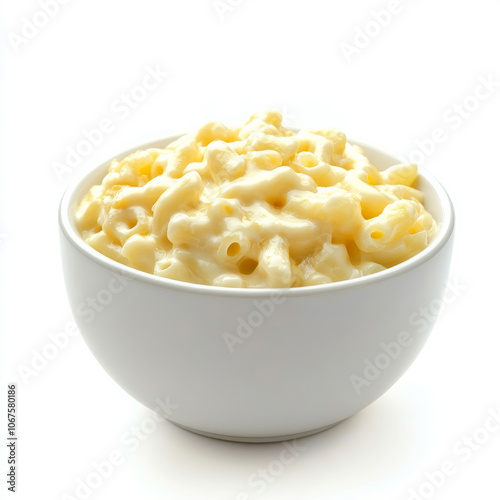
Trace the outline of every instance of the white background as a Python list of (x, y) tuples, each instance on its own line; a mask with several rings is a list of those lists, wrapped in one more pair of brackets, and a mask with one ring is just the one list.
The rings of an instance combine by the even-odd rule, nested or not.
[[(69, 1), (41, 28), (26, 27), (30, 20), (44, 23), (39, 1), (1, 2), (1, 216), (0, 220), (2, 365), (0, 436), (6, 434), (6, 383), (18, 384), (18, 499), (83, 498), (76, 485), (95, 471), (92, 463), (109, 459), (110, 454), (122, 456), (122, 461), (87, 497), (94, 499), (373, 499), (407, 500), (413, 488), (425, 498), (448, 499), (499, 498), (500, 431), (483, 431), (490, 412), (500, 413), (498, 315), (498, 203), (500, 119), (499, 6), (496, 0), (455, 1), (403, 0), (383, 27), (373, 14), (397, 5), (386, 0), (356, 2), (316, 0), (300, 1), (222, 0), (217, 10), (211, 0)], [(261, 469), (274, 468), (284, 444), (248, 445), (223, 442), (195, 435), (164, 422), (140, 436), (143, 440), (127, 444), (135, 427), (150, 423), (151, 412), (128, 396), (106, 375), (77, 334), (54, 354), (51, 337), (72, 322), (62, 279), (57, 232), (57, 205), (66, 185), (76, 175), (139, 142), (192, 129), (212, 119), (228, 122), (245, 120), (252, 112), (271, 107), (283, 111), (288, 126), (337, 126), (349, 135), (407, 157), (412, 154), (444, 184), (456, 205), (457, 225), (450, 297), (421, 356), (399, 382), (373, 405), (329, 431), (300, 440), (301, 454), (261, 490), (248, 480)], [(53, 167), (106, 117), (114, 126), (78, 166), (58, 179)], [(148, 67), (167, 73), (157, 87), (127, 109), (117, 102), (142, 82)], [(424, 485), (446, 460), (455, 466), (438, 489)], [(6, 448), (2, 442), (0, 497), (10, 498), (5, 481)], [(482, 101), (473, 97), (482, 79), (493, 81), (491, 90), (479, 89)], [(442, 129), (440, 145), (429, 143), (435, 129)]]

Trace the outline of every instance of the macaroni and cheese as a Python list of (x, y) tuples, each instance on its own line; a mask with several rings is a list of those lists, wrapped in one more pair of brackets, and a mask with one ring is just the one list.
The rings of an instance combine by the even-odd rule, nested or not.
[(113, 161), (101, 184), (93, 186), (76, 208), (75, 221), (82, 237), (93, 248), (112, 259), (142, 271), (164, 277), (194, 283), (227, 287), (296, 287), (321, 284), (351, 279), (374, 273), (402, 262), (424, 249), (437, 231), (437, 224), (423, 206), (423, 194), (413, 187), (418, 175), (416, 164), (398, 164), (380, 172), (364, 155), (360, 148), (347, 142), (343, 132), (333, 129), (291, 131), (283, 126), (281, 115), (275, 111), (254, 114), (242, 127), (229, 127), (217, 122), (212, 122), (166, 146), (136, 152), (119, 161)]

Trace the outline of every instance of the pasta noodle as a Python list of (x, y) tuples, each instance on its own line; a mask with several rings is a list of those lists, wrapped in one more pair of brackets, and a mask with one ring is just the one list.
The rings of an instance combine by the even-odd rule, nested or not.
[(119, 161), (113, 161), (101, 184), (92, 187), (77, 206), (74, 214), (77, 227), (83, 239), (95, 249), (110, 258), (136, 269), (170, 279), (223, 287), (282, 288), (314, 285), (352, 279), (382, 271), (412, 257), (427, 246), (437, 231), (437, 224), (424, 207), (423, 194), (415, 188), (418, 172), (416, 164), (399, 164), (380, 171), (372, 164), (359, 147), (348, 143), (343, 132), (333, 129), (291, 131), (282, 125), (281, 115), (274, 110), (255, 114), (242, 127), (229, 127), (217, 122), (207, 123), (194, 133), (184, 136), (165, 147), (138, 151)]

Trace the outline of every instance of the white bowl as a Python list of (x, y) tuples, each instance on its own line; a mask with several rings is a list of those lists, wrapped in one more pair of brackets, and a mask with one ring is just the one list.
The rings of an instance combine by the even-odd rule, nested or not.
[[(102, 255), (85, 243), (76, 230), (72, 214), (75, 206), (92, 185), (101, 182), (110, 162), (105, 162), (69, 187), (62, 198), (59, 216), (63, 267), (68, 296), (75, 319), (88, 346), (109, 375), (134, 398), (178, 425), (204, 435), (238, 441), (277, 441), (311, 434), (332, 426), (362, 409), (384, 394), (406, 371), (422, 349), (435, 322), (419, 314), (421, 308), (440, 301), (446, 285), (451, 257), (454, 223), (453, 207), (445, 190), (429, 173), (421, 169), (417, 187), (424, 192), (426, 208), (441, 225), (438, 234), (424, 251), (397, 266), (366, 277), (330, 284), (288, 289), (234, 289), (185, 283), (151, 275), (125, 266)], [(370, 146), (358, 143), (375, 165), (382, 169), (400, 162), (398, 158)], [(125, 156), (139, 149), (166, 146), (174, 137), (140, 145), (119, 156)]]

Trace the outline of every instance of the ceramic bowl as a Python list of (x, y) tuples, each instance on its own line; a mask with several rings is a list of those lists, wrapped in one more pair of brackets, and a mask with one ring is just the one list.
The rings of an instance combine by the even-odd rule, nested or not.
[[(81, 333), (91, 351), (110, 376), (129, 394), (173, 423), (200, 434), (231, 440), (257, 442), (283, 440), (315, 433), (343, 420), (364, 408), (385, 393), (408, 369), (424, 346), (436, 319), (418, 312), (441, 299), (446, 286), (451, 256), (454, 224), (453, 208), (447, 193), (430, 173), (421, 168), (417, 187), (425, 193), (425, 206), (441, 225), (438, 234), (424, 251), (402, 263), (379, 273), (348, 281), (291, 289), (235, 289), (186, 283), (155, 276), (127, 267), (100, 254), (84, 242), (76, 229), (73, 217), (74, 207), (93, 184), (101, 182), (109, 165), (108, 161), (84, 175), (67, 189), (61, 201), (59, 216), (63, 270), (70, 304)], [(373, 163), (382, 169), (401, 161), (396, 156), (358, 142)], [(177, 137), (173, 137), (137, 146), (117, 157), (123, 157), (138, 149), (164, 146)]]

